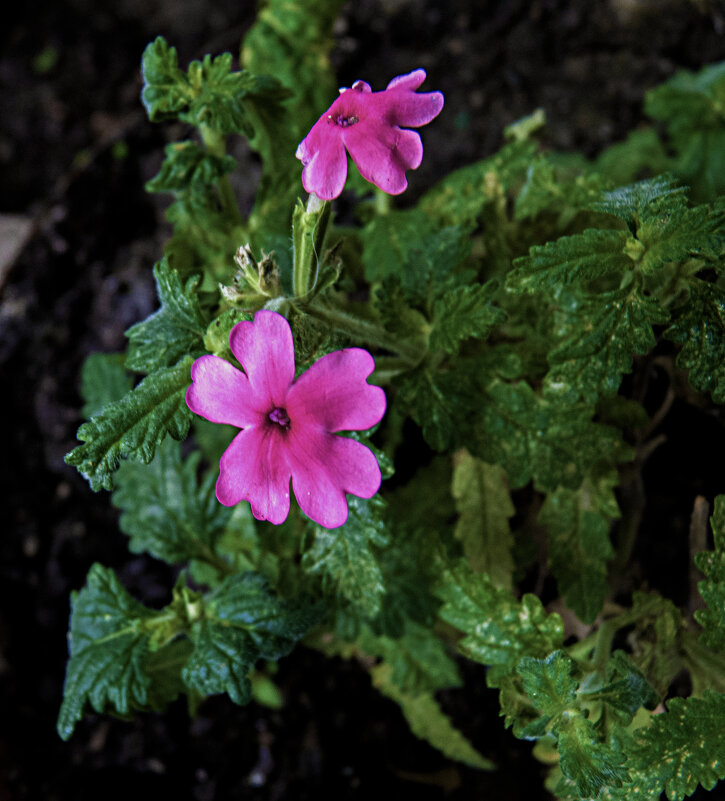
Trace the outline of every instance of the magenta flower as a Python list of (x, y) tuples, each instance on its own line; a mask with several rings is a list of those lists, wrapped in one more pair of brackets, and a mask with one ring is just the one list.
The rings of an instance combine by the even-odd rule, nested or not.
[(295, 381), (294, 346), (289, 322), (277, 312), (258, 310), (253, 322), (239, 322), (230, 333), (230, 348), (244, 370), (244, 374), (224, 359), (209, 354), (196, 360), (191, 369), (192, 384), (186, 392), (186, 403), (193, 412), (213, 422), (229, 424), (242, 428), (221, 457), (216, 499), (228, 507), (247, 499), (256, 518), (280, 524), (287, 518), (290, 507), (290, 477), (296, 499), (305, 515), (328, 529), (344, 524), (348, 515), (346, 493), (370, 499), (380, 488), (381, 474), (377, 461), (371, 450), (355, 440), (332, 433), (345, 430), (365, 430), (380, 422), (387, 406), (384, 390), (365, 381), (374, 369), (374, 359), (365, 349), (349, 348), (325, 355)]
[(383, 92), (373, 92), (365, 81), (356, 81), (350, 89), (340, 89), (340, 95), (315, 124), (296, 150), (296, 157), (303, 162), (302, 182), (306, 191), (324, 200), (330, 200), (340, 195), (345, 183), (347, 172), (346, 148), (363, 178), (390, 194), (400, 194), (407, 188), (406, 169), (417, 169), (422, 160), (423, 148), (419, 134), (400, 126), (419, 127), (428, 123), (440, 113), (444, 103), (441, 92), (416, 93), (427, 74), (422, 68), (394, 78)]

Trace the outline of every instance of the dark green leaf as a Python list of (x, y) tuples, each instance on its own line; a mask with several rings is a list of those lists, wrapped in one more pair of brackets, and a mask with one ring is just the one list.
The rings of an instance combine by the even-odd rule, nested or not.
[(674, 319), (672, 325), (665, 331), (664, 336), (682, 346), (676, 360), (678, 366), (689, 370), (689, 381), (696, 390), (711, 392), (715, 403), (725, 403), (725, 293), (718, 286), (693, 278), (690, 283), (690, 300), (673, 314)]
[(593, 408), (584, 404), (560, 405), (551, 400), (537, 396), (526, 382), (510, 383), (494, 380), (487, 388), (481, 402), (481, 418), (476, 434), (475, 453), (487, 462), (501, 465), (505, 469), (513, 488), (521, 487), (533, 478), (535, 487), (548, 492), (554, 492), (559, 485), (573, 489), (579, 488), (584, 478), (600, 463), (610, 463), (631, 458), (631, 450), (623, 442), (615, 429), (592, 422)]
[(139, 385), (122, 399), (106, 406), (102, 412), (80, 427), (77, 437), (83, 442), (66, 456), (66, 462), (76, 467), (89, 481), (93, 490), (113, 489), (113, 475), (122, 458), (132, 458), (147, 464), (152, 460), (158, 445), (168, 434), (179, 441), (186, 436), (191, 420), (191, 413), (185, 403), (185, 393), (190, 381), (191, 356), (173, 367), (160, 369), (146, 377)]
[(233, 170), (236, 165), (235, 159), (230, 156), (219, 157), (210, 153), (194, 141), (173, 142), (165, 146), (165, 159), (158, 174), (146, 183), (145, 187), (148, 192), (177, 192), (188, 191), (192, 193), (203, 192), (206, 187), (216, 185), (220, 178)]
[(98, 713), (111, 709), (121, 716), (128, 716), (133, 709), (146, 707), (149, 703), (150, 678), (145, 667), (149, 646), (149, 635), (144, 625), (155, 613), (136, 601), (127, 593), (111, 570), (95, 563), (88, 574), (86, 586), (72, 597), (72, 610), (69, 640), (70, 659), (68, 663), (64, 689), (64, 695), (57, 726), (61, 738), (67, 741), (88, 704)]
[(219, 504), (214, 495), (215, 474), (210, 472), (200, 484), (197, 477), (201, 453), (195, 452), (182, 462), (180, 445), (171, 439), (161, 443), (152, 462), (147, 466), (128, 461), (121, 464), (116, 480), (118, 488), (112, 496), (113, 504), (121, 509), (120, 527), (130, 538), (129, 549), (135, 553), (146, 552), (169, 563), (185, 563), (195, 559), (214, 562), (220, 561), (214, 551), (215, 542), (225, 529), (233, 510)]
[(461, 651), (470, 658), (487, 665), (501, 665), (511, 669), (524, 656), (545, 656), (561, 646), (563, 639), (563, 623), (557, 614), (547, 614), (538, 598), (526, 593), (519, 602), (510, 592), (495, 587), (485, 574), (474, 574), (463, 564), (442, 574), (436, 592), (444, 603), (439, 612), (442, 619), (466, 635), (459, 644)]
[(108, 354), (94, 353), (87, 357), (84, 363), (81, 375), (81, 393), (85, 403), (82, 409), (83, 416), (89, 418), (100, 413), (105, 405), (123, 397), (133, 387), (133, 379), (124, 368), (124, 354)]
[(696, 555), (695, 560), (697, 566), (707, 578), (698, 585), (702, 597), (707, 605), (706, 609), (694, 611), (695, 618), (704, 630), (700, 638), (706, 646), (716, 650), (725, 650), (725, 495), (720, 495), (715, 500), (714, 511), (711, 521), (714, 538), (714, 551), (703, 552)]
[[(616, 216), (624, 221), (633, 234), (643, 221), (661, 209), (682, 207), (686, 205), (687, 197), (687, 188), (680, 185), (679, 181), (668, 175), (662, 175), (602, 193), (601, 200), (591, 204), (592, 208), (600, 212)], [(659, 201), (654, 209), (655, 201)]]
[(514, 565), (512, 555), (513, 540), (508, 521), (515, 511), (510, 496), (505, 472), (500, 466), (488, 464), (472, 456), (466, 451), (461, 451), (454, 456), (455, 465), (451, 489), (459, 516), (454, 535), (463, 543), (464, 553), (469, 565), (474, 572), (486, 573), (496, 587), (510, 589)]
[(180, 358), (195, 351), (203, 350), (203, 337), (207, 327), (207, 322), (198, 300), (197, 289), (200, 280), (200, 276), (190, 278), (183, 284), (177, 271), (169, 266), (168, 261), (164, 259), (154, 267), (154, 275), (161, 308), (146, 320), (131, 327), (125, 334), (130, 341), (126, 363), (128, 369), (146, 373), (175, 364)]
[(558, 297), (560, 308), (555, 330), (558, 342), (548, 355), (551, 368), (545, 379), (545, 391), (594, 403), (600, 396), (614, 395), (620, 386), (622, 374), (631, 372), (633, 355), (647, 353), (656, 343), (652, 329), (652, 325), (667, 323), (669, 314), (653, 299), (643, 294), (638, 281), (626, 287), (583, 298), (578, 293), (562, 292)]
[(380, 612), (382, 598), (386, 591), (377, 555), (377, 549), (387, 546), (390, 540), (381, 516), (383, 502), (378, 496), (365, 500), (348, 495), (349, 518), (342, 527), (331, 529), (315, 526), (314, 541), (302, 558), (302, 567), (307, 573), (321, 575), (323, 587), (337, 593), (368, 617), (373, 617)]
[(230, 576), (204, 600), (199, 619), (193, 623), (190, 635), (194, 649), (182, 672), (183, 681), (193, 689), (207, 695), (226, 692), (236, 704), (246, 704), (251, 698), (250, 672), (258, 659), (276, 660), (288, 654), (294, 645), (320, 617), (316, 609), (306, 598), (282, 599), (273, 594), (262, 576), (253, 572)]
[(494, 326), (503, 322), (507, 316), (502, 310), (492, 305), (492, 300), (497, 288), (495, 281), (482, 285), (459, 286), (451, 291), (442, 292), (436, 299), (433, 308), (433, 326), (430, 334), (429, 347), (433, 350), (443, 350), (450, 354), (455, 354), (458, 350), (460, 342), (471, 337), (486, 339)]

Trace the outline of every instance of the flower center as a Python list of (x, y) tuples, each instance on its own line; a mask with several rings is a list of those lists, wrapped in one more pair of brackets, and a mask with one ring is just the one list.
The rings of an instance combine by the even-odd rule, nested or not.
[(346, 116), (342, 114), (338, 114), (334, 116), (330, 113), (327, 117), (328, 123), (332, 123), (340, 127), (346, 128), (353, 125), (359, 121), (358, 117), (353, 115), (349, 116)]
[(268, 415), (269, 419), (283, 428), (289, 428), (290, 424), (290, 419), (285, 409), (280, 407), (276, 407)]

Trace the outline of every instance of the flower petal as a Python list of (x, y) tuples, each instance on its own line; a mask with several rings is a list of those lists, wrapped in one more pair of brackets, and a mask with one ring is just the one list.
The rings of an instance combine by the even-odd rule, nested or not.
[(347, 174), (347, 159), (338, 126), (330, 122), (326, 114), (321, 117), (298, 147), (295, 155), (303, 164), (302, 180), (305, 191), (327, 201), (340, 195), (344, 187)]
[(381, 122), (367, 122), (345, 128), (343, 139), (354, 162), (363, 177), (386, 192), (394, 195), (402, 193), (408, 185), (404, 170), (417, 168), (422, 161), (423, 149), (419, 134), (415, 132), (387, 126)]
[(243, 367), (254, 395), (256, 408), (265, 408), (269, 411), (273, 406), (284, 406), (286, 395), (295, 373), (294, 346), (290, 326), (286, 319), (278, 313), (266, 310), (259, 310), (255, 315), (253, 322), (243, 321), (234, 326), (230, 334), (230, 346), (233, 353)]
[(294, 382), (288, 393), (286, 404), (287, 411), (294, 423), (318, 425), (326, 431), (365, 430), (378, 423), (383, 417), (386, 407), (386, 397), (382, 388), (368, 384), (365, 379), (373, 372), (375, 365), (373, 358), (365, 349), (349, 348), (327, 354), (316, 362)]
[(376, 458), (369, 449), (357, 441), (328, 433), (311, 426), (299, 426), (296, 432), (294, 425), (290, 430), (288, 458), (292, 474), (293, 491), (302, 511), (314, 521), (327, 528), (335, 528), (344, 524), (348, 515), (346, 492), (364, 498), (372, 497), (378, 490), (381, 482), (381, 474)]
[(233, 425), (242, 428), (258, 424), (263, 413), (255, 402), (256, 398), (250, 387), (247, 376), (224, 359), (211, 355), (205, 355), (195, 361), (191, 369), (192, 384), (186, 391), (186, 402), (191, 411), (213, 422)]
[(216, 497), (224, 506), (234, 506), (242, 500), (249, 501), (253, 515), (260, 520), (267, 520), (274, 524), (281, 524), (287, 518), (290, 507), (289, 485), (290, 471), (286, 458), (285, 435), (266, 425), (261, 425), (241, 431), (234, 439), (222, 456), (220, 463), (220, 473), (216, 486)]
[(382, 93), (388, 107), (385, 116), (391, 124), (406, 127), (419, 127), (432, 121), (442, 110), (444, 103), (443, 94), (439, 92), (421, 93), (394, 90), (390, 92)]
[(426, 73), (424, 69), (420, 68), (409, 73), (395, 77), (387, 85), (386, 90), (395, 89), (406, 89), (414, 92), (424, 81), (426, 77)]

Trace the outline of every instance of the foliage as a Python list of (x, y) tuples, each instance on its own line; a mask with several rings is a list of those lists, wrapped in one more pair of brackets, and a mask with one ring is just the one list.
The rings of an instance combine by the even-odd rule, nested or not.
[[(463, 658), (486, 666), (485, 682), (498, 691), (504, 723), (552, 768), (547, 785), (561, 799), (682, 798), (725, 777), (725, 494), (714, 500), (713, 548), (696, 555), (704, 607), (689, 613), (642, 585), (631, 560), (637, 528), (642, 465), (656, 443), (642, 405), (652, 361), (667, 365), (672, 395), (710, 410), (725, 402), (725, 299), (722, 272), (725, 225), (724, 64), (680, 74), (648, 93), (645, 109), (664, 128), (641, 128), (594, 159), (545, 151), (536, 140), (545, 120), (541, 110), (507, 128), (501, 151), (444, 177), (415, 203), (397, 209), (381, 194), (371, 202), (359, 183), (350, 197), (359, 223), (337, 226), (329, 205), (301, 204), (297, 144), (336, 95), (329, 57), (339, 0), (267, 0), (241, 46), (240, 70), (228, 53), (179, 66), (176, 49), (159, 36), (143, 53), (143, 103), (151, 120), (183, 123), (184, 139), (166, 146), (163, 164), (146, 189), (170, 194), (171, 237), (154, 270), (159, 309), (128, 329), (126, 354), (92, 354), (81, 373), (85, 422), (67, 459), (96, 489), (110, 490), (131, 550), (175, 565), (179, 577), (168, 606), (152, 610), (131, 596), (112, 571), (95, 564), (72, 601), (67, 677), (57, 730), (66, 739), (88, 710), (127, 718), (141, 710), (161, 711), (183, 693), (193, 710), (207, 695), (225, 693), (238, 705), (255, 698), (278, 708), (282, 699), (254, 665), (286, 657), (298, 641), (331, 655), (358, 659), (379, 691), (396, 702), (415, 733), (453, 759), (483, 770), (493, 767), (446, 715), (440, 692), (465, 692), (458, 665)], [(192, 416), (184, 400), (194, 359), (208, 353), (231, 361), (229, 331), (264, 307), (286, 315), (294, 332), (298, 374), (326, 353), (349, 346), (369, 348), (377, 362), (370, 381), (386, 388), (388, 410), (379, 430), (352, 435), (374, 451), (386, 483), (374, 498), (348, 497), (349, 518), (335, 530), (311, 523), (296, 507), (280, 527), (254, 519), (246, 502), (226, 508), (214, 496), (219, 458), (234, 431), (196, 421), (188, 443)], [(225, 150), (229, 136), (244, 136), (261, 161), (262, 173), (249, 214), (241, 213), (233, 189), (237, 165)], [(693, 690), (688, 697), (672, 697), (672, 680), (687, 673)]]

